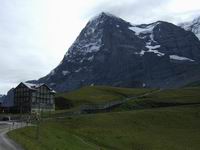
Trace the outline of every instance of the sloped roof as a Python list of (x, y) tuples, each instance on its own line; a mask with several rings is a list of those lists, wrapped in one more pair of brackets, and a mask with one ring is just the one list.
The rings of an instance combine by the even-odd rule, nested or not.
[(43, 84), (36, 84), (24, 82), (21, 82), (30, 89), (36, 90), (35, 89), (40, 87), (41, 86), (45, 84), (41, 83)]
[(56, 91), (55, 91), (47, 86), (47, 85), (43, 83), (37, 84), (32, 83), (22, 82), (22, 84), (23, 84), (28, 88), (32, 90), (36, 90), (40, 87), (42, 86), (46, 86), (51, 92), (56, 93)]

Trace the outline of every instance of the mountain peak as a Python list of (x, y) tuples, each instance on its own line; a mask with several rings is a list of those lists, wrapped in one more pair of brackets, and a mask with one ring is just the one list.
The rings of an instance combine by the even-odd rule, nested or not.
[(97, 15), (93, 17), (92, 18), (90, 21), (91, 22), (96, 21), (99, 20), (97, 21), (101, 20), (114, 19), (120, 19), (120, 20), (122, 19), (110, 13), (106, 12), (102, 12)]
[(187, 32), (180, 28), (170, 23), (159, 21), (149, 24), (134, 25), (124, 20), (109, 13), (102, 12), (94, 17), (88, 22), (67, 52), (61, 63), (48, 75), (35, 82), (40, 83), (44, 83), (58, 91), (63, 91), (76, 89), (83, 86), (96, 85), (126, 86), (129, 87), (143, 87), (143, 86), (156, 88), (175, 87), (181, 86), (190, 81), (196, 78), (199, 80), (200, 76), (200, 69), (199, 65), (200, 59), (200, 43), (196, 37), (191, 32)]

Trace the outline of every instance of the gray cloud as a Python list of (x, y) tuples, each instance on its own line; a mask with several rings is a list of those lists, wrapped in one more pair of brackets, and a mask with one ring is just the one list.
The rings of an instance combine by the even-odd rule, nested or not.
[[(35, 31), (33, 25), (34, 18), (31, 13), (31, 3), (13, 0), (0, 1), (0, 92), (5, 93), (12, 87), (16, 85), (17, 83), (31, 79), (36, 79), (48, 73), (51, 68), (47, 64), (48, 60), (45, 56), (45, 52), (42, 47), (38, 44), (35, 44), (36, 37), (35, 36)], [(43, 38), (38, 38), (38, 42)]]
[(120, 1), (108, 0), (102, 2), (96, 6), (90, 11), (89, 10), (88, 14), (97, 14), (103, 11), (111, 13), (117, 16), (119, 16), (134, 23), (143, 23), (158, 19), (156, 17), (162, 14), (157, 14), (157, 13), (162, 6), (165, 5), (171, 1), (171, 0), (166, 1), (162, 0), (128, 0)]
[(166, 6), (177, 0), (127, 0), (119, 1), (111, 0), (107, 0), (100, 3), (99, 3), (89, 11), (87, 12), (86, 16), (92, 17), (90, 16), (96, 14), (97, 14), (104, 11), (104, 12), (108, 12), (120, 17), (134, 24), (149, 23), (159, 20), (167, 21), (171, 22), (176, 23), (187, 20), (193, 19), (195, 16), (200, 15), (200, 9), (198, 10), (186, 11), (178, 13), (171, 12), (171, 11), (166, 8)]

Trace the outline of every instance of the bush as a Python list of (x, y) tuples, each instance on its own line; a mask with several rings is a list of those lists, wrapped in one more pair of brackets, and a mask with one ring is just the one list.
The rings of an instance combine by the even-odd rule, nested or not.
[(56, 97), (55, 100), (55, 106), (56, 110), (60, 110), (72, 108), (73, 106), (73, 105), (72, 101), (62, 97)]

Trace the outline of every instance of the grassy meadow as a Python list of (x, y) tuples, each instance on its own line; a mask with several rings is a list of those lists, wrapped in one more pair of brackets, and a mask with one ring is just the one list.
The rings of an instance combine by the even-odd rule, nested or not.
[[(66, 118), (60, 119), (56, 118), (44, 121), (40, 125), (40, 133), (39, 140), (36, 139), (36, 127), (27, 127), (9, 132), (8, 135), (10, 137), (20, 144), (27, 150), (105, 150), (199, 150), (200, 146), (200, 103), (200, 88), (196, 87), (188, 88), (161, 91), (136, 99), (132, 99), (123, 104), (111, 112), (107, 113), (89, 114), (70, 116), (66, 116)], [(128, 89), (128, 91), (125, 90), (126, 96), (122, 96), (122, 98), (136, 94), (141, 94), (137, 88), (134, 93), (134, 89)], [(71, 96), (75, 93), (70, 93), (68, 98), (65, 93), (66, 98), (76, 99), (74, 100), (81, 99), (80, 95)], [(97, 86), (98, 91), (96, 97), (103, 97), (105, 91), (108, 92), (107, 88), (104, 92), (103, 87), (100, 93)], [(159, 103), (166, 104), (178, 104), (176, 105), (169, 105), (160, 107)], [(87, 97), (91, 97), (90, 102), (94, 98), (90, 95)], [(115, 93), (116, 91), (111, 90), (111, 93)], [(103, 99), (98, 99), (101, 103)], [(82, 93), (84, 96), (85, 92)]]
[(130, 97), (141, 95), (148, 92), (152, 91), (152, 89), (139, 88), (137, 89), (127, 88), (123, 88), (104, 86), (89, 86), (91, 87), (86, 87), (70, 92), (60, 93), (56, 95), (58, 102), (59, 100), (59, 98), (63, 98), (67, 101), (70, 101), (74, 107), (87, 104), (98, 104), (120, 100), (125, 98)]

